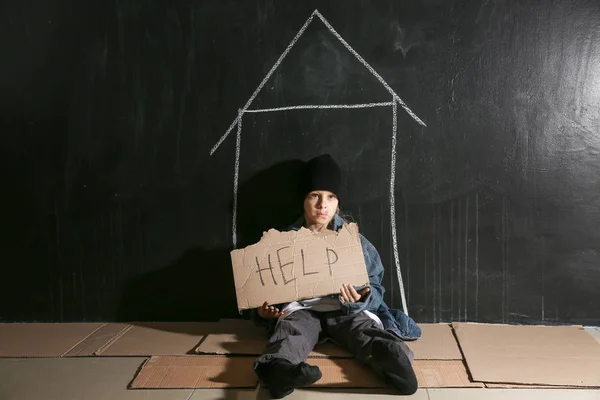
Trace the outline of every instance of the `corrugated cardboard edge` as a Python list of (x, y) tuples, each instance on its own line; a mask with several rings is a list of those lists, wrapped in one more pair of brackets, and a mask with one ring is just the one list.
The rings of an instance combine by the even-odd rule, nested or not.
[[(260, 340), (254, 339), (240, 338), (237, 340), (228, 340), (232, 334), (211, 334), (209, 333), (199, 344), (195, 349), (195, 353), (201, 355), (228, 355), (257, 356), (261, 354), (268, 342), (268, 339)], [(230, 350), (225, 348), (228, 343), (237, 343), (243, 351), (238, 351)]]
[(547, 385), (530, 385), (522, 384), (500, 383), (493, 383), (485, 382), (485, 387), (492, 389), (554, 389), (570, 389), (589, 390), (600, 389), (600, 387), (580, 386), (569, 386)]
[[(312, 386), (316, 388), (338, 387), (353, 388), (389, 388), (390, 386), (378, 379), (369, 368), (351, 359), (318, 359), (309, 361), (310, 364), (319, 366), (323, 374), (323, 378)], [(480, 382), (473, 382), (470, 378), (463, 360), (416, 360), (413, 365), (419, 388), (483, 388), (484, 384)]]
[[(422, 324), (423, 336), (420, 340), (405, 343), (414, 351), (416, 360), (462, 360), (463, 356), (451, 325), (442, 323), (443, 324)], [(234, 332), (226, 334), (209, 333), (206, 337), (194, 350), (196, 354), (229, 355), (261, 355), (269, 339), (245, 338), (243, 333)], [(330, 342), (317, 345), (314, 350), (310, 353), (309, 358), (327, 357), (334, 358), (354, 358), (349, 352)], [(232, 336), (237, 334), (239, 338), (233, 339)], [(231, 343), (236, 343), (235, 345), (227, 346)], [(430, 349), (431, 345), (436, 348)]]
[(76, 343), (70, 348), (61, 354), (60, 357), (63, 357), (72, 350), (76, 347), (82, 343), (87, 339), (93, 335), (108, 324), (105, 324), (107, 323), (103, 324), (99, 327), (80, 340), (80, 341)]
[(172, 321), (170, 322), (133, 322), (131, 327), (120, 334), (100, 349), (96, 355), (107, 357), (146, 357), (162, 355), (186, 355), (193, 354), (194, 350), (205, 337), (210, 330), (214, 329), (213, 322), (202, 322)]
[[(245, 387), (256, 387), (258, 381), (251, 366), (255, 359), (251, 357), (200, 356), (154, 356), (144, 362), (129, 385), (130, 389), (187, 388)], [(352, 359), (341, 359), (320, 358), (308, 360), (309, 364), (319, 366), (323, 374), (322, 379), (310, 387), (317, 388), (390, 388), (390, 386), (378, 379), (368, 367), (360, 364)], [(462, 360), (419, 360), (413, 364), (420, 388), (463, 387), (484, 387), (483, 382), (470, 382), (466, 369)], [(225, 372), (230, 377), (236, 379), (240, 378), (244, 384), (236, 383), (232, 385), (223, 381), (215, 383), (215, 375), (224, 379)], [(212, 359), (218, 362), (214, 366), (207, 366), (206, 361)], [(235, 368), (243, 368), (242, 376)]]
[(470, 375), (464, 360), (415, 360), (413, 366), (419, 383), (419, 387), (428, 388), (462, 388), (475, 387), (484, 388), (483, 382), (475, 382)]
[[(253, 358), (247, 357), (199, 356), (154, 356), (145, 361), (138, 370), (134, 378), (127, 387), (131, 389), (179, 389), (214, 388), (256, 388), (258, 379), (252, 368)], [(218, 378), (225, 379), (224, 374), (233, 379), (229, 382), (214, 380)], [(211, 365), (211, 361), (215, 361), (215, 365)], [(234, 379), (238, 382), (231, 383)]]
[[(537, 388), (553, 388), (592, 389), (600, 387), (596, 385), (586, 384), (579, 385), (547, 384), (519, 382), (520, 383), (502, 382), (498, 379), (494, 381), (490, 379), (477, 379), (477, 382), (481, 382), (485, 383), (486, 387), (507, 388)], [(472, 370), (473, 366), (469, 366), (469, 356), (464, 352), (459, 335), (461, 335), (461, 330), (465, 329), (469, 326), (479, 326), (484, 327), (487, 329), (491, 327), (517, 327), (528, 328), (551, 329), (555, 327), (551, 325), (519, 325), (499, 324), (468, 322), (453, 322), (452, 326), (461, 350), (465, 356), (465, 361), (472, 379), (473, 379)], [(586, 331), (582, 325), (573, 324), (575, 325), (561, 325), (556, 327), (573, 329), (579, 331)], [(462, 342), (466, 343), (469, 338), (462, 338)]]
[(419, 325), (422, 330), (422, 336), (418, 340), (405, 342), (410, 349), (415, 353), (415, 360), (460, 360), (464, 359), (463, 355), (451, 324), (447, 323), (425, 323)]
[(135, 325), (131, 324), (129, 326), (119, 332), (107, 342), (94, 352), (93, 355), (98, 356), (102, 355), (106, 350), (120, 338), (132, 329)]
[[(327, 238), (333, 236), (336, 243), (338, 237), (346, 232), (350, 235), (355, 243), (352, 247), (356, 247), (357, 251), (354, 255), (359, 259), (361, 264), (364, 264), (364, 254), (361, 244), (358, 224), (354, 222), (344, 223), (340, 231), (327, 230), (319, 232), (313, 232), (303, 226), (297, 231), (280, 231), (273, 229), (266, 231), (258, 242), (239, 249), (235, 249), (230, 252), (231, 263), (234, 270), (234, 280), (236, 283), (236, 299), (239, 312), (240, 311), (256, 308), (262, 304), (262, 300), (253, 305), (248, 301), (244, 302), (240, 300), (237, 285), (238, 279), (236, 276), (234, 264), (236, 264), (236, 255), (241, 253), (243, 254), (248, 250), (253, 250), (257, 247), (264, 246), (270, 248), (274, 246), (271, 243), (272, 237), (277, 235), (288, 236), (291, 238), (283, 241), (285, 243), (291, 240), (295, 241), (300, 237), (313, 236), (327, 241)], [(313, 290), (311, 294), (299, 295), (296, 285), (296, 296), (292, 299), (279, 299), (271, 301), (271, 303), (283, 303), (293, 301), (299, 301), (309, 299), (320, 296), (324, 296), (337, 293), (337, 289), (332, 293), (317, 293)], [(355, 282), (353, 283), (358, 286), (367, 286), (370, 284), (365, 264), (365, 270), (361, 272), (361, 278), (365, 279), (359, 283)], [(277, 242), (281, 245), (281, 240)], [(243, 281), (247, 282), (248, 278)]]
[(76, 347), (78, 346), (84, 342), (93, 335), (101, 329), (105, 327), (108, 324), (102, 324), (91, 332), (85, 337), (78, 342), (76, 343), (60, 355), (60, 357), (63, 357)]
[[(127, 389), (136, 389), (138, 384), (139, 383), (136, 383), (141, 373), (148, 364), (152, 358), (153, 357), (150, 357), (142, 362), (142, 363), (138, 368), (135, 373), (133, 378), (129, 383), (127, 386)], [(143, 386), (138, 387), (142, 389)]]
[(81, 339), (75, 339), (72, 345), (68, 349), (61, 352), (56, 352), (52, 354), (14, 354), (4, 355), (0, 354), (0, 359), (5, 358), (61, 358), (75, 347), (84, 341), (104, 326), (106, 325), (106, 323), (94, 322), (70, 323), (46, 322), (48, 323), (40, 322), (18, 322), (14, 323), (0, 323), (0, 325), (17, 325), (30, 327), (32, 325), (55, 326), (61, 326), (61, 328), (66, 326), (85, 325), (100, 325), (88, 333)]
[[(237, 340), (232, 340), (232, 334), (208, 334), (204, 340), (195, 349), (195, 354), (214, 355), (229, 355), (234, 356), (238, 355), (247, 356), (258, 356), (262, 354), (268, 342), (267, 337), (263, 340), (253, 339), (247, 339), (242, 337)], [(318, 344), (313, 351), (309, 354), (308, 358), (354, 358), (351, 354), (339, 346), (329, 342)], [(228, 343), (236, 343), (237, 350), (231, 350), (226, 348)]]
[(95, 356), (98, 351), (116, 338), (123, 334), (131, 325), (124, 323), (107, 323), (89, 335), (62, 355), (62, 357), (80, 357)]

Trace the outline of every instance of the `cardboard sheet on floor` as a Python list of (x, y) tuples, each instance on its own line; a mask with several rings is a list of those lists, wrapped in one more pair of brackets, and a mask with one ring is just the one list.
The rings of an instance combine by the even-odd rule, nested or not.
[(414, 364), (415, 372), (419, 383), (419, 387), (428, 388), (435, 388), (452, 387), (456, 388), (461, 387), (484, 387), (484, 384), (480, 382), (474, 382), (470, 380), (466, 367), (463, 360), (416, 360)]
[(414, 352), (416, 360), (462, 360), (462, 355), (455, 337), (452, 331), (451, 325), (443, 323), (438, 324), (418, 324), (422, 330), (422, 334), (421, 338), (415, 341), (407, 341), (406, 344)]
[(130, 385), (131, 389), (195, 388), (252, 388), (256, 387), (258, 380), (253, 370), (254, 359), (250, 357), (200, 356), (155, 356), (146, 361)]
[(66, 357), (86, 357), (95, 355), (97, 351), (105, 347), (117, 339), (128, 330), (131, 326), (130, 324), (122, 323), (108, 323), (103, 326), (94, 332), (64, 355)]
[[(255, 387), (257, 380), (252, 368), (254, 357), (198, 356), (156, 356), (150, 358), (143, 366), (131, 384), (131, 388), (137, 389), (180, 388), (250, 387)], [(319, 388), (384, 388), (389, 386), (380, 380), (366, 367), (361, 365), (352, 359), (332, 358), (314, 358), (309, 361), (310, 364), (319, 366), (323, 374), (323, 378), (312, 387)], [(419, 360), (414, 363), (415, 373), (420, 387), (425, 388), (458, 387), (485, 387), (481, 382), (470, 382), (465, 366), (461, 360)]]
[(65, 355), (87, 338), (106, 324), (102, 323), (4, 323), (0, 325), (0, 357), (60, 357)]
[(321, 388), (326, 387), (365, 388), (382, 388), (387, 387), (386, 383), (381, 381), (370, 371), (368, 367), (361, 365), (352, 359), (342, 359), (316, 358), (308, 361), (309, 364), (318, 366), (323, 374), (322, 378), (312, 386)]
[[(268, 342), (263, 333), (263, 338), (247, 338), (239, 334), (209, 334), (196, 349), (196, 354), (219, 355), (248, 355), (257, 356), (261, 354)], [(346, 351), (339, 346), (330, 342), (317, 345), (314, 350), (310, 353), (309, 357), (343, 357), (348, 358), (352, 357), (350, 353)]]
[(589, 390), (591, 387), (573, 386), (548, 385), (531, 385), (521, 384), (499, 383), (485, 383), (485, 388), (510, 389), (574, 389)]
[[(313, 386), (318, 387), (374, 388), (381, 388), (388, 387), (387, 383), (382, 382), (366, 367), (362, 366), (352, 359), (311, 359), (310, 364), (319, 366), (323, 374), (322, 379)], [(483, 383), (470, 381), (465, 366), (461, 360), (416, 360), (413, 365), (419, 388), (467, 387), (484, 387)]]
[(212, 334), (235, 334), (241, 337), (259, 339), (264, 339), (266, 336), (265, 328), (255, 325), (252, 321), (243, 319), (222, 319), (215, 323), (211, 331)]
[(133, 324), (117, 338), (96, 351), (94, 354), (101, 356), (142, 356), (165, 355), (177, 355), (192, 354), (200, 341), (214, 328), (215, 323), (188, 322), (151, 322), (149, 323), (137, 323)]
[(482, 382), (593, 387), (600, 386), (600, 346), (582, 326), (519, 326), (471, 323), (452, 323), (473, 380)]
[[(462, 355), (449, 324), (419, 324), (424, 334), (418, 341), (406, 342), (415, 354), (415, 359), (450, 360), (462, 360)], [(268, 342), (264, 334), (255, 334), (251, 337), (245, 335), (244, 331), (238, 331), (243, 333), (219, 334), (210, 333), (194, 351), (198, 354), (231, 355), (260, 355)], [(329, 341), (316, 347), (309, 357), (333, 357), (352, 358), (350, 353)]]

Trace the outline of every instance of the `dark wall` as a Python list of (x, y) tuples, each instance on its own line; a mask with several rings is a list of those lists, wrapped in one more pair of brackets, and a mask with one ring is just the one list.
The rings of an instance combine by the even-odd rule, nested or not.
[[(237, 316), (228, 252), (232, 249), (232, 213), (237, 126), (211, 156), (211, 151), (315, 8), (427, 125), (421, 126), (399, 106), (394, 196), (400, 264), (410, 313), (418, 322), (459, 320), (522, 323), (599, 323), (600, 313), (600, 4), (596, 1), (316, 1), (142, 1), (88, 2), (7, 1), (0, 7), (0, 175), (3, 217), (0, 226), (0, 320), (203, 320)], [(394, 264), (390, 210), (393, 116), (390, 108), (303, 110), (243, 114), (240, 146), (238, 235), (241, 244), (251, 243), (265, 229), (291, 222), (300, 210), (291, 183), (305, 159), (327, 151), (335, 155), (346, 173), (342, 205), (380, 252), (386, 268), (386, 300), (397, 309), (402, 305)], [(249, 108), (268, 108), (302, 104), (350, 104), (392, 101), (389, 93), (316, 17)]]

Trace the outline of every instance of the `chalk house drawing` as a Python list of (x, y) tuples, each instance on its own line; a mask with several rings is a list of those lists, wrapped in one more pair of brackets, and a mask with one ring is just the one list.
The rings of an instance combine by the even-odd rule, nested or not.
[[(210, 151), (210, 156), (214, 153), (237, 125), (235, 161), (234, 169), (233, 206), (233, 247), (237, 248), (237, 212), (239, 168), (242, 126), (242, 121), (244, 113), (273, 112), (312, 109), (348, 109), (359, 108), (392, 107), (392, 132), (391, 167), (389, 199), (390, 203), (391, 236), (392, 238), (394, 259), (404, 313), (408, 315), (406, 299), (400, 266), (397, 241), (395, 211), (395, 197), (394, 193), (395, 183), (396, 156), (397, 118), (397, 108), (399, 104), (418, 124), (426, 127), (425, 123), (414, 113), (408, 107), (405, 103), (373, 68), (351, 47), (321, 14), (316, 8), (258, 86), (242, 108), (238, 110), (238, 115)], [(384, 102), (357, 104), (326, 104), (296, 105), (276, 108), (262, 109), (249, 109), (253, 101), (263, 88), (266, 83), (308, 27), (313, 22), (315, 15), (356, 59), (373, 75), (390, 94), (390, 102)]]

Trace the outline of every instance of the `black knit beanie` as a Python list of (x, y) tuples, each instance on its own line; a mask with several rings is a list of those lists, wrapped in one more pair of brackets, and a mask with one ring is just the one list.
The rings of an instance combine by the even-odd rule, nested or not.
[(341, 191), (342, 175), (340, 167), (329, 154), (324, 154), (310, 160), (307, 164), (303, 178), (302, 187), (303, 196), (305, 197), (312, 191), (329, 191), (335, 194), (339, 199)]

